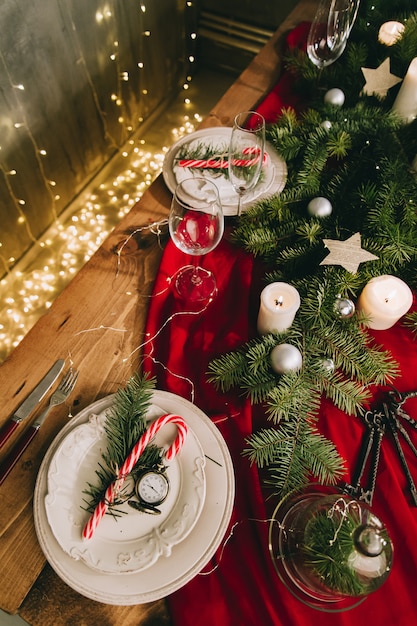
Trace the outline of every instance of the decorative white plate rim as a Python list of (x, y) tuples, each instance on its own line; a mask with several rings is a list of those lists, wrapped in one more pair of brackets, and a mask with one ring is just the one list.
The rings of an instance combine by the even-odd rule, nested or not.
[[(101, 521), (91, 539), (87, 541), (82, 539), (82, 530), (90, 515), (83, 509), (88, 498), (83, 493), (89, 482), (96, 482), (95, 476), (104, 446), (105, 438), (104, 424), (106, 419), (106, 409), (98, 414), (90, 413), (89, 419), (73, 428), (61, 441), (51, 459), (47, 472), (47, 484), (48, 492), (45, 498), (45, 508), (50, 527), (62, 549), (73, 558), (80, 559), (93, 569), (106, 573), (124, 574), (142, 570), (150, 566), (162, 555), (169, 556), (173, 546), (185, 539), (195, 524), (201, 512), (205, 496), (204, 453), (191, 428), (180, 452), (172, 461), (166, 463), (166, 471), (171, 487), (166, 501), (159, 507), (161, 515), (151, 515), (132, 509), (126, 502), (116, 507), (125, 513), (116, 519), (108, 514)], [(176, 433), (176, 425), (167, 425), (157, 433), (155, 441), (157, 445), (167, 448)], [(165, 413), (162, 409), (152, 403), (147, 414), (148, 421), (152, 421)]]
[(146, 570), (121, 576), (117, 574), (104, 574), (93, 570), (80, 561), (74, 560), (61, 549), (52, 532), (47, 520), (44, 502), (46, 491), (46, 474), (51, 459), (59, 443), (73, 427), (87, 420), (90, 413), (99, 412), (111, 405), (113, 395), (97, 401), (84, 409), (65, 426), (53, 441), (44, 458), (39, 471), (34, 493), (34, 521), (39, 544), (52, 568), (63, 581), (80, 594), (99, 602), (116, 605), (133, 605), (158, 600), (178, 590), (193, 578), (206, 566), (217, 550), (227, 530), (233, 510), (235, 487), (233, 464), (226, 443), (218, 429), (203, 412), (189, 401), (169, 392), (155, 390), (152, 401), (166, 411), (181, 415), (190, 426), (201, 443), (207, 460), (205, 471), (206, 479), (206, 496), (201, 515), (188, 537), (174, 548), (169, 558), (162, 557)]
[[(268, 156), (266, 176), (264, 183), (260, 182), (254, 189), (242, 198), (241, 206), (243, 211), (256, 202), (265, 199), (282, 191), (286, 183), (287, 175), (287, 167), (285, 162), (277, 153), (270, 143), (266, 141), (266, 152)], [(219, 140), (229, 142), (232, 127), (216, 126), (195, 131), (183, 137), (170, 147), (165, 156), (162, 170), (164, 181), (172, 194), (175, 190), (178, 182), (173, 167), (174, 161), (179, 149), (184, 145), (192, 142), (199, 138), (203, 139), (208, 137), (213, 141)], [(228, 216), (237, 214), (237, 207), (238, 197), (236, 192), (236, 201), (232, 203), (222, 201), (222, 193), (220, 188), (220, 194), (224, 215)], [(197, 168), (194, 173), (191, 168), (183, 168), (188, 170), (190, 176), (204, 176), (216, 183), (216, 177), (209, 172)], [(225, 180), (228, 191), (228, 195), (233, 192), (232, 184)]]

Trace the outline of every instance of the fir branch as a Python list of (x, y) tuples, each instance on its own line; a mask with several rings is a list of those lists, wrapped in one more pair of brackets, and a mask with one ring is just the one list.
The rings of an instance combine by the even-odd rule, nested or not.
[[(107, 412), (104, 429), (107, 438), (106, 445), (96, 471), (97, 481), (93, 483), (88, 483), (83, 493), (87, 496), (85, 510), (92, 512), (103, 498), (107, 488), (117, 477), (120, 468), (136, 443), (147, 428), (146, 415), (149, 408), (155, 383), (155, 379), (136, 374), (128, 381), (127, 385), (116, 392), (113, 404)], [(161, 463), (164, 450), (152, 444), (147, 446), (132, 471), (133, 477), (145, 468), (155, 467)], [(117, 516), (121, 514), (116, 502), (109, 507), (108, 513)]]
[[(293, 109), (284, 109), (276, 123), (267, 127), (267, 138), (286, 162), (288, 171), (286, 187), (281, 193), (260, 202), (246, 211), (239, 219), (233, 234), (234, 241), (267, 264), (266, 282), (281, 281), (293, 284), (300, 292), (301, 306), (290, 329), (248, 342), (236, 352), (218, 358), (210, 364), (210, 380), (223, 390), (238, 388), (254, 403), (264, 403), (266, 415), (277, 427), (251, 439), (250, 459), (268, 467), (277, 491), (301, 487), (308, 479), (307, 467), (314, 466), (312, 459), (305, 461), (302, 450), (305, 434), (316, 421), (322, 396), (326, 397), (344, 412), (354, 415), (362, 412), (369, 399), (369, 386), (389, 384), (399, 374), (399, 367), (390, 354), (370, 340), (365, 326), (370, 322), (358, 311), (349, 319), (341, 319), (334, 307), (338, 296), (355, 300), (372, 277), (387, 273), (398, 276), (417, 288), (417, 177), (410, 164), (417, 153), (417, 120), (405, 125), (391, 109), (398, 87), (390, 89), (386, 97), (381, 99), (363, 94), (363, 67), (376, 68), (390, 55), (392, 73), (403, 77), (415, 55), (417, 36), (417, 14), (411, 0), (398, 0), (386, 4), (362, 0), (357, 20), (344, 53), (337, 62), (319, 71), (301, 49), (290, 51), (285, 60), (287, 69), (295, 74), (294, 88), (298, 90), (307, 106), (303, 113), (297, 115)], [(361, 233), (362, 247), (376, 255), (379, 260), (361, 264), (355, 275), (338, 266), (324, 267), (320, 265), (326, 253), (322, 239), (343, 240), (357, 232)], [(278, 375), (271, 369), (270, 354), (274, 346), (284, 341), (297, 346), (304, 356), (300, 372)], [(378, 29), (387, 18), (405, 23), (405, 31), (399, 42), (388, 48), (378, 42)], [(320, 195), (331, 201), (332, 213), (325, 218), (309, 215), (308, 203)], [(340, 87), (347, 97), (342, 108), (323, 102), (324, 92), (334, 86)], [(417, 336), (417, 315), (412, 313), (404, 320)], [(317, 438), (317, 451), (332, 455)], [(334, 372), (325, 368), (323, 363), (332, 359)]]
[(269, 468), (269, 478), (265, 481), (275, 495), (283, 496), (306, 485), (313, 478), (325, 483), (333, 484), (344, 474), (344, 465), (333, 444), (321, 436), (317, 431), (308, 421), (298, 417), (286, 422), (281, 423), (278, 428), (269, 428), (263, 429), (251, 435), (246, 441), (248, 446), (243, 453), (251, 462), (259, 466)]
[(340, 521), (338, 516), (330, 516), (327, 511), (319, 511), (313, 518), (307, 521), (304, 533), (304, 541), (300, 547), (307, 567), (313, 572), (317, 579), (323, 582), (327, 587), (344, 595), (353, 596), (363, 595), (366, 590), (357, 573), (350, 565), (348, 559), (355, 551), (355, 532), (361, 524), (360, 513), (348, 511)]
[(416, 338), (417, 334), (417, 311), (414, 311), (406, 315), (404, 322), (405, 326), (409, 328), (413, 333)]
[(223, 393), (238, 385), (244, 374), (246, 364), (245, 351), (243, 350), (226, 354), (210, 362), (208, 368), (208, 381), (214, 384), (216, 388), (221, 390)]
[(340, 372), (327, 379), (323, 377), (321, 383), (322, 392), (342, 411), (349, 415), (355, 415), (363, 411), (363, 403), (370, 398), (369, 391), (362, 386), (361, 384), (354, 380), (344, 378)]
[(313, 419), (314, 414), (317, 414), (320, 404), (320, 393), (317, 387), (316, 381), (305, 372), (300, 374), (292, 372), (288, 372), (279, 377), (275, 385), (270, 391), (266, 411), (268, 418), (277, 424), (282, 422), (291, 420), (295, 416), (301, 415), (306, 419)]

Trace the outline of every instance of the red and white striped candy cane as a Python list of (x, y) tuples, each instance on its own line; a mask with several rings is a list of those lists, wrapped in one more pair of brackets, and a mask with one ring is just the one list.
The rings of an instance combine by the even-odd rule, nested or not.
[(96, 507), (84, 528), (82, 535), (84, 539), (90, 539), (93, 535), (100, 521), (107, 511), (109, 507), (113, 502), (115, 497), (120, 490), (124, 482), (133, 469), (146, 447), (151, 441), (159, 430), (168, 423), (175, 423), (177, 427), (177, 434), (175, 439), (165, 453), (165, 458), (169, 461), (173, 459), (180, 450), (186, 438), (188, 432), (188, 428), (182, 417), (172, 414), (166, 414), (153, 421), (148, 428), (139, 439), (122, 465), (115, 480), (110, 484), (106, 490), (103, 498)]
[[(186, 168), (197, 168), (204, 169), (208, 168), (213, 169), (228, 169), (228, 160), (211, 160), (183, 159), (178, 162), (178, 166)], [(259, 154), (251, 159), (234, 159), (233, 164), (238, 167), (249, 167), (255, 165), (259, 160)], [(268, 157), (267, 153), (264, 153), (262, 162), (263, 166), (267, 161)], [(258, 150), (254, 149), (251, 152), (256, 155)], [(246, 148), (246, 154), (250, 154), (249, 150)]]
[(210, 159), (206, 160), (202, 159), (181, 159), (178, 163), (179, 167), (190, 168), (200, 168), (221, 169), (225, 169), (229, 166), (227, 160), (219, 159)]

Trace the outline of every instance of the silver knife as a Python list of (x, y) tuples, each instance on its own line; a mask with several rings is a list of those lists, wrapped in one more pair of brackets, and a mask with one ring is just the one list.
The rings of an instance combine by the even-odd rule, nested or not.
[(65, 359), (59, 359), (53, 366), (45, 376), (38, 384), (35, 388), (14, 413), (12, 417), (7, 421), (0, 431), (0, 449), (10, 437), (21, 421), (27, 418), (51, 387), (61, 373), (65, 363)]

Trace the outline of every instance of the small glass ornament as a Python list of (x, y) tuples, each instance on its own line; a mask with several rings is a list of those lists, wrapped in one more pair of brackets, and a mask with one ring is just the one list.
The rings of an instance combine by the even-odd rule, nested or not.
[(330, 104), (334, 106), (338, 106), (340, 107), (344, 105), (345, 99), (345, 94), (341, 89), (337, 88), (332, 88), (325, 93), (324, 100), (325, 104)]
[(322, 370), (329, 374), (331, 374), (334, 372), (335, 366), (333, 359), (329, 358), (328, 359), (324, 359), (322, 360), (320, 365), (321, 365)]
[(338, 295), (335, 302), (334, 306), (334, 310), (338, 317), (345, 319), (351, 318), (355, 312), (355, 305), (353, 301), (347, 298), (343, 298), (339, 295)]
[(321, 123), (321, 127), (326, 130), (328, 131), (332, 128), (332, 124), (330, 120), (325, 120)]
[(301, 353), (296, 347), (290, 344), (284, 343), (276, 346), (273, 349), (270, 356), (272, 368), (277, 373), (282, 374), (293, 371), (298, 371), (301, 369), (303, 360)]
[(311, 216), (320, 217), (326, 217), (332, 214), (332, 205), (328, 199), (324, 197), (314, 197), (308, 204), (307, 208), (308, 212)]
[(269, 548), (276, 571), (288, 589), (302, 602), (313, 608), (328, 612), (340, 612), (355, 607), (385, 582), (391, 570), (393, 555), (393, 546), (384, 524), (372, 511), (368, 505), (332, 488), (318, 485), (311, 485), (302, 492), (294, 493), (283, 499), (274, 511), (269, 533)]

